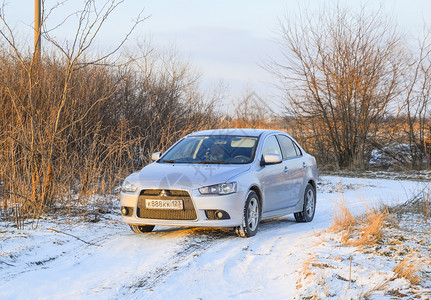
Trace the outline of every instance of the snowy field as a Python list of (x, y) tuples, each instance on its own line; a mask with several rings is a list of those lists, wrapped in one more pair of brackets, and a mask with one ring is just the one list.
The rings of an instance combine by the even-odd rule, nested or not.
[[(332, 176), (321, 176), (318, 186), (318, 197), (316, 216), (312, 223), (294, 223), (293, 215), (263, 222), (257, 235), (250, 239), (237, 238), (232, 230), (218, 229), (156, 227), (154, 232), (142, 235), (134, 234), (127, 225), (121, 223), (119, 213), (101, 216), (102, 220), (96, 223), (74, 221), (69, 225), (60, 220), (42, 220), (37, 230), (18, 230), (4, 223), (0, 223), (0, 299), (248, 299), (356, 299), (367, 296), (371, 299), (396, 299), (404, 295), (430, 299), (431, 282), (427, 276), (420, 286), (412, 286), (407, 280), (395, 277), (392, 270), (400, 258), (398, 252), (383, 248), (368, 252), (340, 245), (337, 234), (325, 231), (331, 225), (334, 209), (342, 198), (356, 215), (363, 211), (365, 205), (398, 204), (410, 199), (429, 183), (406, 180), (347, 178)], [(430, 226), (423, 223), (415, 228), (423, 233), (422, 242), (424, 248), (415, 249), (426, 258), (430, 252)], [(394, 244), (401, 245), (410, 241), (410, 237), (400, 237)], [(407, 227), (424, 221), (414, 219)], [(431, 273), (429, 265), (424, 267), (424, 272)], [(380, 255), (378, 251), (386, 251), (387, 255)]]

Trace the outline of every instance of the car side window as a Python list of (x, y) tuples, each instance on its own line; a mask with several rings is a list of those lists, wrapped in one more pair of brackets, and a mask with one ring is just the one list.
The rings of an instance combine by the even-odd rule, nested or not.
[(293, 142), (297, 155), (298, 156), (302, 156), (302, 152), (298, 146), (295, 142)]
[(283, 159), (287, 159), (296, 157), (302, 155), (300, 150), (298, 146), (288, 137), (283, 135), (277, 135), (277, 137), (280, 143), (282, 151)]
[(270, 154), (279, 154), (281, 157), (281, 152), (279, 144), (275, 136), (273, 135), (272, 135), (265, 140), (262, 153), (263, 155)]

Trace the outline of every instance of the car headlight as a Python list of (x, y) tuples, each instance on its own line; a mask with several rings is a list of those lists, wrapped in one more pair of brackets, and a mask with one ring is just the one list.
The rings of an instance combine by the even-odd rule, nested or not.
[(207, 186), (199, 188), (199, 192), (202, 194), (215, 194), (224, 195), (234, 193), (237, 191), (237, 183), (235, 182), (228, 182), (230, 183), (225, 183)]
[(121, 190), (123, 192), (135, 192), (137, 189), (138, 188), (131, 183), (126, 180), (125, 180), (122, 185)]

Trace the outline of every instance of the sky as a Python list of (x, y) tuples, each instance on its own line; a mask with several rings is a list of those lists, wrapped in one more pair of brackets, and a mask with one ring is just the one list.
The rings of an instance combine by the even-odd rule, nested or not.
[[(290, 14), (296, 15), (301, 9), (316, 10), (324, 5), (338, 2), (327, 0), (302, 1), (296, 0), (268, 0), (264, 1), (248, 0), (125, 0), (114, 12), (105, 24), (97, 41), (98, 47), (102, 49), (112, 47), (120, 41), (141, 11), (147, 19), (137, 27), (129, 43), (133, 43), (137, 40), (150, 40), (155, 47), (166, 48), (175, 47), (179, 54), (190, 61), (192, 66), (202, 74), (202, 86), (209, 89), (222, 82), (226, 88), (223, 102), (227, 109), (232, 101), (244, 95), (246, 89), (255, 91), (257, 95), (264, 99), (277, 97), (277, 92), (273, 84), (273, 76), (262, 68), (262, 65), (274, 58), (280, 57), (279, 47), (276, 42), (278, 38), (279, 20)], [(431, 20), (431, 0), (381, 0), (386, 15), (394, 18), (401, 30), (412, 36), (416, 36), (423, 27), (424, 21)], [(32, 29), (34, 13), (34, 0), (10, 0), (5, 2), (5, 15), (8, 22), (19, 34), (22, 40), (32, 41), (33, 37)], [(55, 10), (48, 20), (48, 26), (59, 23), (69, 14), (82, 8), (83, 0), (69, 0)], [(72, 18), (54, 33), (59, 40), (67, 39), (73, 33), (74, 23)], [(359, 1), (337, 0), (342, 4), (356, 10)], [(377, 9), (380, 2), (368, 0), (365, 5)], [(58, 1), (46, 0), (45, 4), (48, 9)], [(99, 4), (106, 1), (96, 0)]]

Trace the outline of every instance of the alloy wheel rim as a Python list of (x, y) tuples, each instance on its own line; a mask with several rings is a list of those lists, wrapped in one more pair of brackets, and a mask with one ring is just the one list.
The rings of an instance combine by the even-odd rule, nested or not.
[(256, 198), (251, 198), (248, 207), (248, 216), (247, 221), (248, 219), (248, 225), (251, 231), (253, 231), (257, 228), (259, 216), (259, 212), (257, 200)]
[(311, 189), (307, 191), (306, 198), (306, 212), (309, 217), (311, 217), (314, 213), (315, 204), (314, 201), (314, 194), (312, 190)]

